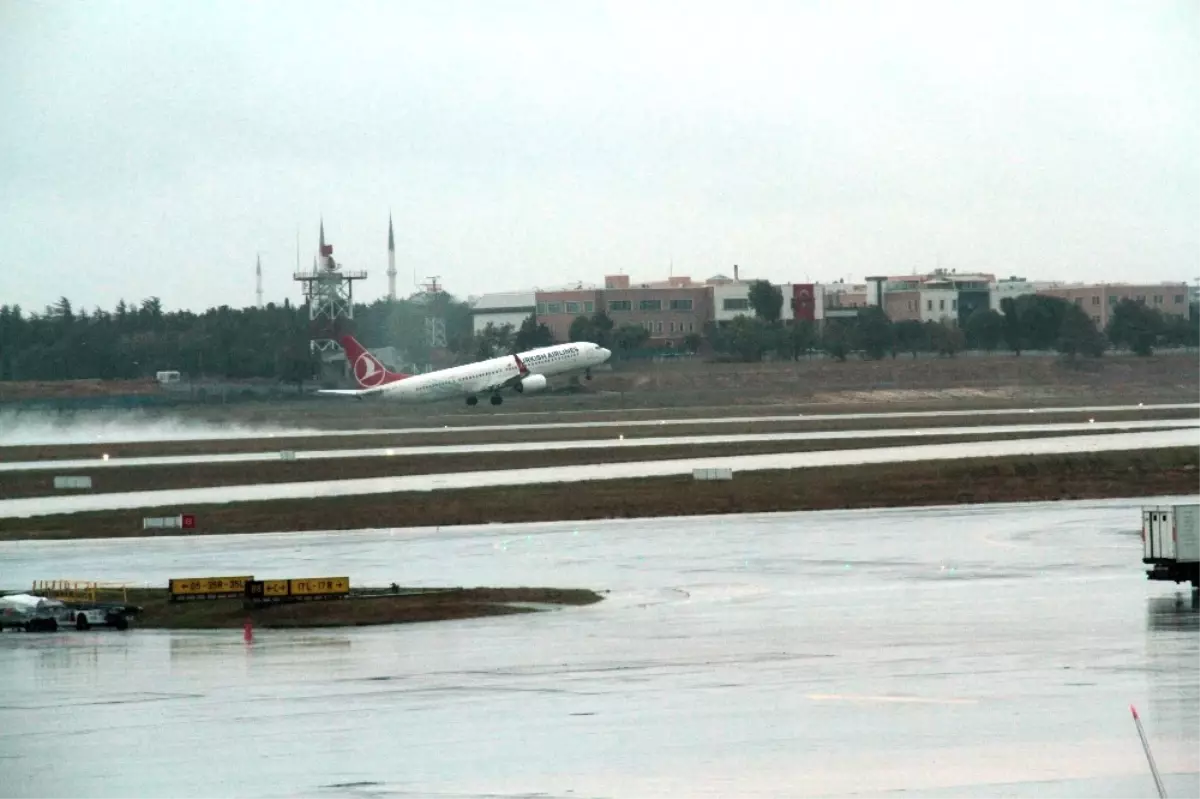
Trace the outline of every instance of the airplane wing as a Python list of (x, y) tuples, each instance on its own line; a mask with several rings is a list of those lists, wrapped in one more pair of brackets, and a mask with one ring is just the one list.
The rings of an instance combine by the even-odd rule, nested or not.
[(372, 395), (382, 393), (383, 386), (357, 390), (347, 390), (327, 389), (319, 390), (315, 393), (319, 395), (346, 396), (356, 397), (360, 399)]
[(518, 370), (517, 374), (507, 378), (501, 379), (487, 385), (480, 390), (484, 391), (494, 391), (515, 386), (530, 375), (530, 371), (522, 361), (518, 355), (514, 354), (513, 357), (516, 363)]

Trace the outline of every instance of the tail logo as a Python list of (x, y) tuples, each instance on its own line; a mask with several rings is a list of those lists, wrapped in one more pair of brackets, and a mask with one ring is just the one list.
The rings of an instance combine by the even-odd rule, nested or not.
[(380, 385), (384, 380), (387, 371), (368, 353), (363, 351), (354, 362), (354, 372), (356, 379), (361, 386), (368, 388)]

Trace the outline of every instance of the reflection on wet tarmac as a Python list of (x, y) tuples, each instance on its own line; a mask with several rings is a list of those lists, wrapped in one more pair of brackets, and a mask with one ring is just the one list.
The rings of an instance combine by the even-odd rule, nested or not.
[[(1140, 561), (1139, 505), (1179, 499), (1123, 500), (377, 531), (98, 541), (0, 543), (0, 574), (16, 586), (55, 574), (158, 583), (177, 573), (242, 572), (264, 577), (337, 571), (363, 584), (569, 585), (611, 590), (598, 605), (539, 614), (447, 623), (298, 633), (261, 630), (248, 647), (237, 630), (196, 633), (143, 631), (0, 637), (0, 756), (4, 757), (0, 796), (711, 796), (781, 797), (913, 794), (925, 796), (1153, 796), (1153, 787), (1127, 707), (1137, 703), (1171, 797), (1200, 795), (1200, 630), (1185, 591), (1146, 581)], [(90, 654), (48, 669), (41, 659), (69, 644)]]
[[(1200, 427), (1200, 420), (1136, 420), (1123, 422), (1096, 422), (1018, 425), (987, 425), (947, 428), (922, 428), (789, 432), (755, 434), (625, 438), (593, 440), (521, 442), (352, 449), (294, 451), (293, 460), (489, 453), (499, 452), (629, 448), (707, 444), (743, 443), (763, 441), (812, 441), (883, 438), (920, 438), (928, 436), (993, 435), (1037, 433), (1090, 432), (1124, 430), (1179, 429)], [(155, 465), (262, 462), (279, 462), (280, 451), (263, 452), (59, 460), (0, 463), (0, 471), (61, 470), (78, 468), (101, 469)]]
[(1149, 449), (1195, 445), (1200, 442), (1196, 426), (1187, 429), (929, 445), (914, 445), (863, 449), (675, 459), (662, 461), (646, 461), (339, 480), (212, 487), (55, 497), (18, 498), (0, 501), (0, 518), (189, 504), (227, 503), (271, 499), (294, 499), (493, 486), (508, 486), (610, 479), (686, 475), (699, 468), (730, 468), (737, 472), (777, 469), (799, 469), (825, 466), (1024, 455)]
[[(473, 431), (604, 428), (638, 425), (709, 425), (806, 421), (965, 417), (981, 417), (1019, 413), (1039, 415), (1069, 412), (1087, 413), (1138, 410), (1149, 411), (1200, 408), (1200, 403), (1161, 403), (1154, 404), (995, 409), (807, 414), (595, 421), (450, 425), (400, 428), (369, 428), (324, 430), (256, 425), (221, 424), (168, 417), (148, 418), (139, 413), (82, 413), (65, 416), (66, 421), (59, 423), (56, 417), (37, 423), (17, 415), (0, 426), (0, 447), (36, 444), (74, 444), (250, 438), (271, 438), (293, 436), (315, 437), (396, 434), (461, 433)], [(505, 413), (494, 417), (500, 419), (523, 417), (524, 413)], [(611, 412), (620, 413), (662, 410), (644, 408)]]

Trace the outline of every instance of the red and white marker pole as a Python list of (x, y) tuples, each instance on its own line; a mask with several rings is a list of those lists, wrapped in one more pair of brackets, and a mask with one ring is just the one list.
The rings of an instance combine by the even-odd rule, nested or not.
[(1131, 704), (1130, 708), (1153, 776), (1160, 799), (1166, 799), (1167, 795), (1159, 772), (1153, 757), (1139, 716), (1135, 707)]

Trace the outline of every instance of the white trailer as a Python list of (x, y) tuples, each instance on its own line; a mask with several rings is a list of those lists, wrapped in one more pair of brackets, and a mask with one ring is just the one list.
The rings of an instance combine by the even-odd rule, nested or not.
[(1200, 590), (1200, 503), (1159, 506), (1146, 506), (1142, 508), (1142, 521), (1143, 563), (1152, 566), (1147, 572), (1147, 579), (1176, 582), (1190, 582), (1194, 590)]

